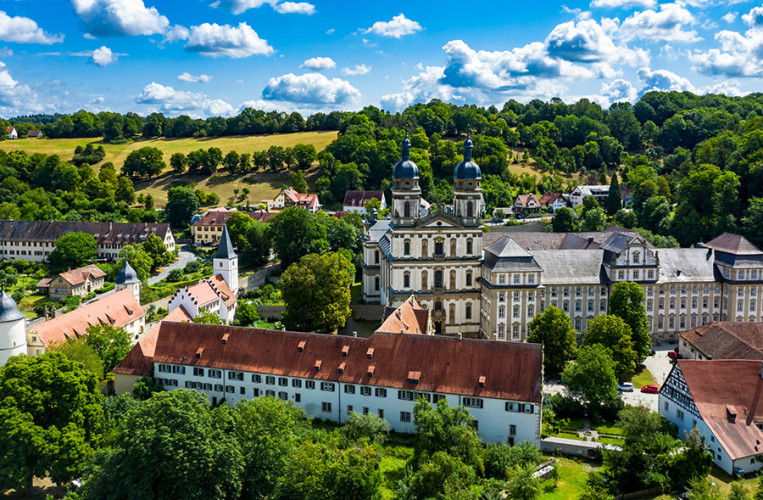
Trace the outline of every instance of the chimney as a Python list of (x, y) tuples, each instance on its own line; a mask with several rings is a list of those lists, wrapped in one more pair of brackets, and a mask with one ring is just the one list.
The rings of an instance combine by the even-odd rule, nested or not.
[(353, 331), (353, 337), (356, 338), (358, 337), (358, 333), (357, 331)]
[(459, 332), (457, 334), (457, 341), (460, 342), (462, 341), (462, 334), (463, 333)]

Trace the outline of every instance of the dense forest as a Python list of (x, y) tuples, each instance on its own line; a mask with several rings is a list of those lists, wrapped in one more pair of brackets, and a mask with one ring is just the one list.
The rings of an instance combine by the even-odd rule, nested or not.
[[(607, 221), (641, 229), (655, 241), (677, 242), (685, 246), (705, 241), (725, 231), (743, 232), (757, 244), (763, 244), (763, 93), (734, 98), (720, 95), (698, 96), (688, 92), (648, 92), (634, 105), (623, 101), (606, 109), (585, 99), (569, 105), (555, 98), (547, 102), (535, 100), (525, 104), (512, 100), (500, 107), (458, 106), (434, 100), (392, 115), (371, 105), (358, 112), (317, 113), (305, 119), (298, 113), (289, 114), (245, 109), (236, 117), (199, 119), (182, 116), (173, 119), (157, 113), (144, 117), (131, 114), (77, 112), (71, 115), (24, 117), (10, 120), (22, 133), (25, 128), (41, 128), (48, 137), (103, 137), (106, 142), (128, 141), (140, 136), (197, 137), (324, 130), (339, 130), (339, 137), (317, 156), (320, 174), (314, 188), (326, 206), (341, 201), (346, 189), (373, 188), (389, 190), (392, 167), (400, 157), (400, 140), (408, 132), (413, 146), (411, 157), (419, 166), (424, 197), (433, 203), (450, 198), (453, 168), (462, 159), (460, 141), (469, 130), (474, 141), (474, 158), (482, 169), (484, 195), (488, 214), (496, 207), (512, 206), (516, 194), (571, 190), (578, 183), (610, 183), (614, 174), (632, 191), (633, 209), (591, 214), (587, 208), (572, 214), (570, 223), (554, 225), (562, 230), (595, 229)], [(77, 206), (74, 191), (86, 191), (86, 203), (130, 203), (126, 176), (119, 195), (119, 180), (109, 172), (94, 179), (83, 162), (77, 179), (68, 163), (38, 155), (0, 153), (0, 216), (6, 218), (11, 203), (19, 206), (21, 218), (66, 218), (67, 210)], [(130, 210), (124, 205), (80, 208), (77, 217), (127, 218)], [(270, 168), (306, 168), (306, 162), (268, 161)], [(235, 172), (242, 176), (265, 165), (264, 159)], [(511, 166), (535, 166), (537, 175)], [(34, 202), (40, 209), (23, 210), (26, 202)]]

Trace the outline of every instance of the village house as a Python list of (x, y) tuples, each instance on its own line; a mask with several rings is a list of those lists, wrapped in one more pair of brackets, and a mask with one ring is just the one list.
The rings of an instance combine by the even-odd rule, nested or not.
[(726, 359), (740, 359), (763, 360), (763, 323), (755, 322), (723, 322), (719, 321), (700, 326), (679, 334), (679, 353), (683, 359), (713, 360)]
[[(194, 244), (198, 246), (201, 245), (209, 245), (214, 246), (219, 244), (223, 229), (227, 221), (236, 210), (231, 210), (223, 208), (206, 211), (203, 215), (191, 223), (191, 231)], [(254, 220), (260, 222), (265, 222), (277, 214), (273, 212), (269, 212), (260, 210), (250, 212), (240, 211)]]
[(272, 205), (268, 207), (268, 209), (279, 210), (293, 206), (297, 206), (307, 209), (309, 213), (314, 213), (323, 208), (319, 201), (317, 194), (304, 194), (296, 192), (294, 189), (290, 188), (280, 192), (273, 201)]
[(18, 139), (18, 134), (14, 126), (7, 126), (6, 129), (7, 138), (13, 140)]
[(563, 194), (559, 193), (547, 192), (542, 195), (540, 199), (540, 205), (546, 209), (551, 212), (556, 212), (556, 210), (562, 207), (567, 207), (567, 202)]
[(238, 272), (238, 258), (234, 251), (228, 232), (227, 226), (223, 226), (221, 239), (215, 256), (213, 260), (213, 270), (215, 274), (211, 277), (200, 280), (196, 285), (189, 287), (182, 287), (173, 295), (168, 304), (168, 311), (172, 312), (176, 308), (183, 307), (190, 317), (194, 318), (202, 312), (209, 312), (218, 315), (225, 325), (233, 322), (235, 315), (239, 285)]
[(515, 201), (513, 209), (514, 213), (522, 214), (531, 213), (537, 212), (540, 208), (541, 204), (539, 200), (535, 194), (526, 194), (522, 195), (518, 195)]
[(168, 223), (134, 223), (88, 222), (30, 221), (22, 221), (0, 220), (0, 260), (18, 260), (44, 262), (55, 247), (56, 240), (65, 234), (73, 232), (81, 232), (93, 235), (97, 245), (97, 259), (112, 260), (118, 258), (120, 250), (127, 245), (133, 245), (144, 242), (150, 233), (156, 234), (163, 242), (168, 251), (174, 252), (176, 244)]
[(160, 324), (151, 359), (146, 359), (143, 346), (136, 347), (115, 370), (116, 378), (131, 377), (115, 384), (123, 391), (137, 376), (152, 376), (168, 390), (175, 388), (194, 389), (207, 397), (211, 404), (228, 403), (268, 396), (291, 402), (311, 417), (345, 423), (352, 412), (378, 415), (388, 421), (393, 431), (415, 433), (413, 409), (419, 397), (433, 403), (443, 398), (452, 406), (468, 407), (476, 433), (485, 442), (514, 444), (525, 441), (540, 445), (542, 398), (542, 352), (539, 344), (503, 343), (427, 335), (376, 332), (367, 338), (164, 321)]
[(347, 190), (345, 196), (343, 203), (343, 212), (354, 212), (362, 215), (366, 215), (366, 203), (372, 199), (377, 199), (380, 203), (379, 211), (383, 210), (387, 207), (383, 191)]
[(599, 203), (603, 207), (609, 194), (609, 185), (582, 185), (576, 187), (570, 194), (570, 202), (573, 208), (583, 203), (583, 201), (586, 197), (593, 196)]
[(46, 294), (52, 299), (56, 300), (72, 296), (78, 296), (83, 297), (93, 291), (103, 288), (105, 281), (106, 273), (100, 269), (97, 265), (92, 264), (76, 269), (67, 271), (59, 274), (53, 278), (44, 278), (36, 285), (39, 292)]
[(34, 326), (27, 331), (28, 356), (37, 356), (43, 354), (50, 346), (59, 344), (69, 339), (79, 338), (87, 335), (87, 329), (92, 326), (103, 325), (109, 325), (115, 328), (124, 328), (135, 342), (145, 333), (145, 315), (143, 310), (130, 289), (121, 290), (42, 323)]
[(763, 452), (763, 406), (761, 400), (763, 389), (763, 363), (758, 360), (716, 360), (708, 361), (679, 359), (659, 391), (658, 401), (660, 414), (678, 427), (678, 436), (683, 438), (696, 427), (713, 457), (714, 463), (728, 474), (745, 474), (759, 470), (763, 465), (759, 458)]
[(44, 136), (43, 132), (39, 130), (32, 130), (28, 131), (27, 136), (29, 138), (43, 138)]

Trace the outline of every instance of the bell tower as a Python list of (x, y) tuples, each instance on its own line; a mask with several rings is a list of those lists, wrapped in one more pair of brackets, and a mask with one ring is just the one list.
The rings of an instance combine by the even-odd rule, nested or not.
[(410, 158), (410, 151), (411, 143), (406, 134), (405, 138), (402, 143), (402, 160), (395, 165), (393, 172), (392, 199), (392, 226), (412, 226), (419, 217), (419, 209), (421, 202), (421, 191), (419, 185), (419, 174), (417, 165)]
[(233, 249), (233, 246), (228, 233), (227, 225), (225, 224), (218, 249), (213, 262), (213, 273), (221, 275), (234, 295), (238, 295), (239, 286), (238, 269), (238, 258)]
[(454, 184), (453, 191), (454, 195), (453, 204), (453, 210), (456, 217), (460, 218), (464, 226), (479, 226), (480, 222), (483, 200), (481, 188), (481, 171), (479, 167), (472, 159), (473, 144), (468, 134), (463, 146), (463, 161), (458, 164), (454, 171)]

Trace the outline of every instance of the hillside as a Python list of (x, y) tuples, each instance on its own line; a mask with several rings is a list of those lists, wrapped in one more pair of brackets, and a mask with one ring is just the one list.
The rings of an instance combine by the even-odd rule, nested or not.
[(173, 153), (180, 152), (185, 154), (201, 148), (219, 147), (224, 153), (234, 150), (241, 153), (265, 150), (274, 145), (288, 147), (301, 143), (314, 145), (317, 150), (321, 151), (337, 137), (337, 131), (313, 131), (287, 134), (279, 134), (244, 136), (212, 137), (198, 139), (192, 138), (169, 138), (139, 139), (129, 144), (112, 144), (102, 143), (100, 138), (34, 139), (24, 139), (0, 141), (0, 150), (11, 151), (24, 150), (30, 153), (56, 154), (65, 160), (71, 160), (76, 146), (91, 143), (102, 145), (106, 153), (105, 162), (112, 162), (118, 170), (127, 156), (132, 151), (146, 146), (155, 147), (163, 151), (166, 163)]

